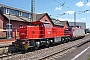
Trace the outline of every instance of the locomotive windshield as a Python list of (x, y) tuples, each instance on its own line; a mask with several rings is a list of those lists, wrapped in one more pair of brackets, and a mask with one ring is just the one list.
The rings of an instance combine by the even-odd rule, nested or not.
[(49, 22), (45, 22), (37, 21), (35, 22), (31, 22), (31, 26), (38, 26), (48, 28), (52, 28), (52, 26)]
[(72, 28), (70, 27), (65, 30), (67, 31), (71, 31)]
[(44, 23), (44, 27), (48, 28), (52, 28), (53, 27), (49, 24), (51, 23)]

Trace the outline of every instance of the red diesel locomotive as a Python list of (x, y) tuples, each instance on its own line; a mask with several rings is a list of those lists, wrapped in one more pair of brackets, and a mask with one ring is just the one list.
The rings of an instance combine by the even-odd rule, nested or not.
[[(29, 48), (35, 47), (33, 48), (38, 49), (41, 45), (45, 45), (47, 48), (50, 44), (55, 43), (66, 42), (74, 38), (81, 37), (85, 36), (84, 30), (80, 28), (74, 29), (76, 28), (68, 28), (66, 29), (62, 27), (52, 26), (51, 27), (50, 23), (46, 22), (35, 21), (37, 22), (32, 22), (31, 25), (23, 26), (19, 27), (18, 30), (19, 37), (18, 38), (14, 43), (15, 47), (18, 49), (23, 50), (27, 50)], [(17, 32), (16, 33), (17, 35)]]

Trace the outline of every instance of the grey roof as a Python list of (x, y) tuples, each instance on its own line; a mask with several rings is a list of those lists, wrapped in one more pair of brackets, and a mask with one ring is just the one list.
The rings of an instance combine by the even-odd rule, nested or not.
[(67, 23), (68, 25), (69, 27), (69, 25), (68, 21), (61, 21), (57, 19), (53, 18), (51, 18), (51, 19), (54, 24), (54, 25), (65, 26)]
[[(4, 14), (8, 19), (18, 21), (31, 22), (31, 18), (27, 18), (18, 16), (6, 14)], [(36, 14), (36, 19), (37, 21), (41, 19), (46, 13), (42, 14)]]
[(30, 19), (29, 18), (19, 17), (18, 17), (14, 15), (10, 15), (4, 14), (8, 19), (18, 21), (29, 22), (30, 22)]
[(36, 20), (40, 20), (46, 13), (41, 13), (43, 14), (37, 14), (36, 16)]
[(36, 20), (40, 20), (41, 19), (46, 15), (49, 19), (52, 25), (54, 25), (53, 21), (52, 20), (48, 14), (47, 13), (43, 13), (41, 14), (37, 14), (36, 16)]
[[(14, 15), (3, 14), (8, 18), (8, 19), (17, 21), (30, 22), (31, 19), (30, 18), (18, 17)], [(51, 23), (55, 24), (53, 25), (57, 25), (64, 26), (67, 22), (68, 21), (63, 21), (57, 20), (53, 18), (51, 19)], [(41, 18), (47, 14), (48, 13), (45, 13), (41, 14), (36, 14), (36, 19), (37, 21), (41, 19)]]
[[(4, 14), (7, 18), (11, 20), (22, 21), (27, 22), (31, 22), (31, 18), (27, 18), (18, 16), (6, 14)], [(36, 14), (36, 19), (37, 21), (41, 19), (46, 13), (42, 14)]]
[(54, 24), (55, 25), (59, 25), (63, 26), (60, 20), (57, 20), (53, 18), (51, 18), (51, 19)]
[(60, 21), (63, 26), (67, 24), (68, 21)]

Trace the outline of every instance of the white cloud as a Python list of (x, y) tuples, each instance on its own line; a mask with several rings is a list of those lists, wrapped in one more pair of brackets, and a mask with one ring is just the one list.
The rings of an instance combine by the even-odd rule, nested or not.
[(84, 6), (84, 2), (80, 1), (79, 2), (75, 4), (79, 7), (80, 7)]
[(62, 7), (56, 7), (55, 10), (62, 10)]
[(61, 21), (66, 21), (73, 22), (74, 20), (74, 19), (62, 18), (56, 18)]
[(68, 12), (64, 12), (67, 14), (72, 14), (76, 11), (66, 11)]
[(81, 18), (82, 20), (86, 20), (86, 18)]
[[(58, 20), (63, 21), (74, 22), (74, 18), (70, 19), (68, 18), (57, 18)], [(86, 18), (83, 18), (79, 19), (77, 19), (76, 22), (81, 22), (81, 19), (83, 20), (86, 20)]]
[(89, 1), (86, 5), (89, 7), (90, 7), (90, 3)]

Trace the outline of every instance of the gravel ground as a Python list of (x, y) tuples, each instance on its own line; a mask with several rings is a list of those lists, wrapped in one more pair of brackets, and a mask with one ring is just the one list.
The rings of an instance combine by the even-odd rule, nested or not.
[(90, 35), (87, 35), (85, 38), (74, 41), (62, 44), (56, 46), (43, 49), (34, 51), (33, 52), (29, 52), (24, 54), (20, 54), (9, 57), (3, 58), (3, 60), (37, 60), (42, 59), (42, 58), (50, 55), (63, 50), (70, 47), (74, 46), (78, 44), (80, 44), (90, 39), (90, 37), (89, 39)]

